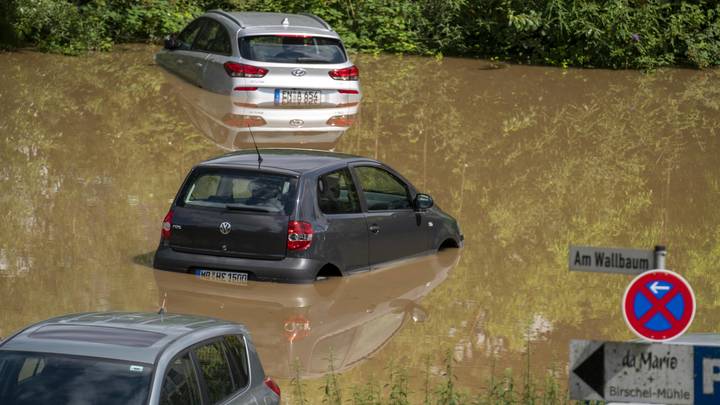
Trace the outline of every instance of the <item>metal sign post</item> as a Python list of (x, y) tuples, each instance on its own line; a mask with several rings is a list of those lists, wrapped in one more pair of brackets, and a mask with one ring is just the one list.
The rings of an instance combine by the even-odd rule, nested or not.
[(667, 253), (665, 246), (661, 245), (656, 245), (654, 250), (655, 268), (656, 269), (665, 269), (665, 260)]

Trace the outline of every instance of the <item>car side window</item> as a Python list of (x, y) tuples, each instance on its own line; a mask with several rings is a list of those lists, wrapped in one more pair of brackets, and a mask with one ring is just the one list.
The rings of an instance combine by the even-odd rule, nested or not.
[(377, 167), (367, 166), (362, 166), (354, 168), (363, 191), (363, 193), (369, 211), (408, 209), (412, 208), (409, 192), (406, 185), (396, 177), (387, 171)]
[(317, 191), (318, 204), (322, 213), (329, 214), (356, 213), (361, 211), (359, 199), (353, 180), (348, 169), (343, 169), (323, 175), (318, 178)]
[(226, 346), (228, 355), (228, 359), (231, 367), (233, 380), (237, 389), (244, 387), (249, 383), (249, 367), (244, 338), (242, 336), (230, 335), (224, 337), (224, 342)]
[(189, 25), (178, 35), (177, 40), (179, 43), (179, 49), (184, 50), (190, 50), (192, 47), (194, 42), (200, 31), (203, 27), (206, 19), (202, 18), (194, 21)]
[(221, 340), (217, 340), (210, 343), (204, 344), (196, 348), (195, 352), (200, 370), (207, 389), (207, 393), (210, 403), (216, 403), (227, 397), (235, 391), (233, 385), (229, 364)]
[(160, 402), (161, 405), (192, 405), (201, 404), (201, 398), (197, 376), (191, 359), (188, 352), (183, 355), (179, 356), (172, 361), (164, 378), (161, 389)]
[(223, 54), (227, 55), (231, 55), (230, 42), (227, 31), (219, 22), (212, 20), (207, 20), (204, 28), (193, 45), (193, 49), (201, 50), (206, 52)]

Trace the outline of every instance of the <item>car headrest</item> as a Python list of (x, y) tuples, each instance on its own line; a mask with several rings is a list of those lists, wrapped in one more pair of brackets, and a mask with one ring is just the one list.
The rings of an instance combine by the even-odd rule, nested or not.
[(339, 179), (331, 177), (324, 177), (324, 189), (322, 190), (323, 194), (334, 199), (336, 199), (340, 196), (340, 192)]

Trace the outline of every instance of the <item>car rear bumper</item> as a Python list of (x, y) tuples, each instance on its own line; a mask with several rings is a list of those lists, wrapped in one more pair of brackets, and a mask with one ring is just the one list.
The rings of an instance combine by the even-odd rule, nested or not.
[[(297, 84), (289, 83), (277, 86), (265, 87), (249, 87), (256, 90), (233, 90), (232, 95), (233, 101), (247, 107), (276, 108), (326, 108), (351, 107), (356, 106), (360, 103), (362, 96), (358, 83), (353, 81), (340, 82), (342, 87), (338, 89), (332, 88), (322, 88), (322, 84), (306, 86), (308, 90), (316, 90), (320, 91), (319, 103), (315, 106), (311, 105), (283, 105), (280, 100), (276, 98), (276, 89), (286, 90), (299, 88)], [(238, 84), (233, 88), (243, 88), (249, 86), (245, 84)], [(356, 94), (341, 93), (340, 90), (345, 91), (357, 91)]]
[(250, 280), (286, 282), (291, 283), (306, 283), (313, 282), (323, 263), (317, 260), (302, 258), (296, 258), (286, 257), (280, 260), (262, 260), (198, 254), (175, 251), (169, 247), (160, 246), (154, 255), (153, 267), (160, 270), (166, 270), (187, 273), (199, 268), (213, 270), (220, 270), (246, 272)]

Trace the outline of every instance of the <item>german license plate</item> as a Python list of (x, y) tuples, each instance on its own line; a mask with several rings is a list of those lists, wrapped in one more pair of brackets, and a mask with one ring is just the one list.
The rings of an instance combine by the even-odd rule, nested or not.
[(275, 89), (274, 103), (277, 105), (309, 105), (320, 104), (320, 90), (286, 89)]
[(248, 273), (236, 272), (220, 271), (201, 269), (196, 269), (195, 272), (196, 277), (204, 280), (223, 283), (232, 284), (246, 285), (248, 278)]

